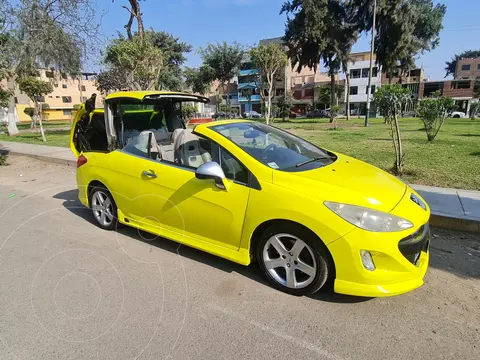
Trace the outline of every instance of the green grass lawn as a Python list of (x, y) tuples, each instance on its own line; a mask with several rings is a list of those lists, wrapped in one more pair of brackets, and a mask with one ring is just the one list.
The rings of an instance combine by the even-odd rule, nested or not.
[(39, 129), (35, 132), (30, 132), (30, 123), (21, 123), (16, 125), (20, 131), (20, 134), (11, 137), (5, 134), (0, 134), (0, 141), (11, 141), (28, 143), (33, 144), (67, 147), (69, 146), (69, 136), (70, 130), (65, 130), (72, 125), (68, 122), (50, 122), (43, 125), (47, 139), (47, 144), (43, 143)]
[[(402, 119), (400, 123), (405, 156), (405, 168), (406, 172), (401, 178), (410, 183), (466, 189), (480, 190), (480, 120), (460, 119), (447, 119), (434, 142), (428, 142), (423, 126), (423, 122), (419, 119)], [(289, 131), (315, 144), (330, 150), (348, 155), (367, 162), (386, 170), (390, 170), (393, 166), (395, 156), (389, 125), (384, 124), (382, 119), (372, 119), (368, 128), (363, 127), (363, 119), (355, 119), (348, 122), (344, 119), (337, 122), (339, 129), (333, 130), (327, 119), (314, 120), (300, 119), (284, 123), (276, 121), (273, 125)]]
[[(405, 155), (405, 165), (406, 172), (402, 178), (409, 183), (422, 184), (434, 186), (480, 190), (480, 120), (460, 119), (447, 119), (436, 139), (432, 142), (428, 142), (421, 119), (402, 119), (400, 123)], [(370, 163), (387, 171), (392, 168), (394, 160), (394, 150), (391, 138), (389, 125), (384, 124), (382, 119), (371, 119), (371, 125), (367, 128), (363, 127), (363, 119), (355, 119), (348, 122), (344, 119), (338, 121), (338, 130), (333, 130), (327, 119), (294, 119), (287, 122), (275, 121), (273, 125), (291, 132), (329, 150), (342, 153)], [(70, 123), (49, 123), (45, 126), (48, 146), (69, 146), (69, 132), (57, 127), (68, 127)], [(4, 134), (0, 135), (0, 141), (17, 141), (36, 144), (43, 144), (39, 133), (28, 133), (24, 132), (12, 138)]]

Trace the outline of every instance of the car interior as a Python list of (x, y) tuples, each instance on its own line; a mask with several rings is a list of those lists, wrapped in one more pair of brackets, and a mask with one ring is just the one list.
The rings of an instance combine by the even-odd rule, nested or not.
[[(217, 162), (222, 168), (227, 178), (244, 183), (248, 183), (248, 171), (234, 158), (216, 144), (207, 139), (202, 138), (192, 133), (192, 129), (187, 129), (181, 111), (181, 101), (165, 100), (150, 103), (139, 103), (112, 103), (113, 122), (117, 139), (117, 148), (133, 155), (157, 161), (165, 161), (196, 169), (203, 164), (212, 161)], [(75, 143), (79, 151), (92, 151), (109, 152), (104, 113), (100, 111), (85, 114), (77, 126), (77, 130), (75, 134)]]

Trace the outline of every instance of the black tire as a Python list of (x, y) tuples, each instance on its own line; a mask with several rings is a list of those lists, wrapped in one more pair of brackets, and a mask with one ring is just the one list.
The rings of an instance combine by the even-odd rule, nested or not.
[[(105, 186), (101, 185), (95, 185), (89, 193), (89, 203), (95, 223), (102, 229), (111, 231), (117, 228), (118, 218), (117, 207), (112, 195)], [(110, 215), (112, 215), (111, 220), (106, 222), (102, 223), (101, 219), (98, 215), (98, 211), (94, 210), (94, 206), (96, 206), (97, 200), (97, 193), (101, 195), (105, 200), (110, 202), (109, 211)], [(105, 212), (105, 218), (108, 219), (111, 218)]]
[(460, 118), (460, 115), (454, 115), (453, 118)]
[[(329, 252), (319, 238), (309, 231), (300, 226), (290, 223), (279, 223), (272, 225), (265, 230), (257, 244), (255, 251), (256, 259), (263, 275), (270, 284), (275, 288), (281, 291), (297, 296), (309, 295), (314, 293), (325, 287), (329, 278), (334, 276), (334, 267)], [(267, 268), (264, 258), (264, 248), (271, 238), (276, 235), (285, 235), (285, 233), (303, 241), (307, 245), (309, 249), (301, 251), (300, 255), (309, 257), (315, 269), (315, 274), (309, 284), (304, 287), (298, 288), (289, 287), (279, 282)], [(306, 275), (295, 267), (299, 264), (291, 259), (290, 265), (296, 269), (292, 271), (297, 275), (299, 270), (301, 275)], [(285, 271), (285, 280), (287, 277), (286, 268), (280, 266), (274, 272), (276, 273)], [(287, 251), (291, 250), (286, 246)], [(271, 252), (270, 244), (268, 248)], [(288, 253), (292, 256), (292, 251)], [(313, 263), (312, 254), (315, 261)], [(286, 238), (288, 243), (288, 235)], [(304, 251), (308, 251), (306, 255)], [(277, 252), (280, 257), (281, 255)]]

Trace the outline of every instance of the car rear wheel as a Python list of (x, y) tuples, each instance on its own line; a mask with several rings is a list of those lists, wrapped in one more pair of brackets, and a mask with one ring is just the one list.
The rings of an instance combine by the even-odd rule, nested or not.
[(95, 186), (90, 193), (90, 203), (92, 211), (93, 216), (98, 225), (103, 229), (108, 230), (112, 230), (116, 228), (117, 222), (117, 208), (114, 199), (110, 193), (105, 187), (101, 186)]
[(287, 293), (299, 296), (313, 294), (322, 288), (326, 283), (331, 271), (330, 258), (327, 251), (324, 246), (318, 238), (308, 231), (298, 226), (291, 224), (280, 224), (271, 226), (263, 233), (256, 250), (256, 256), (261, 270), (268, 281), (276, 288)]

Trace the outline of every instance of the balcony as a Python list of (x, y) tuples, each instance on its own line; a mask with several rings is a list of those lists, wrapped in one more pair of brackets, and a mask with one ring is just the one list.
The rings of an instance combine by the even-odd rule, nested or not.
[(253, 88), (257, 88), (257, 84), (254, 82), (246, 82), (242, 83), (239, 83), (238, 85), (238, 89)]
[[(261, 96), (259, 95), (252, 95), (250, 101), (251, 102), (260, 102), (261, 100)], [(239, 101), (242, 102), (248, 102), (248, 99), (245, 97), (239, 97)]]
[(239, 75), (240, 76), (245, 76), (258, 75), (260, 73), (259, 69), (252, 69), (248, 70), (240, 70)]

